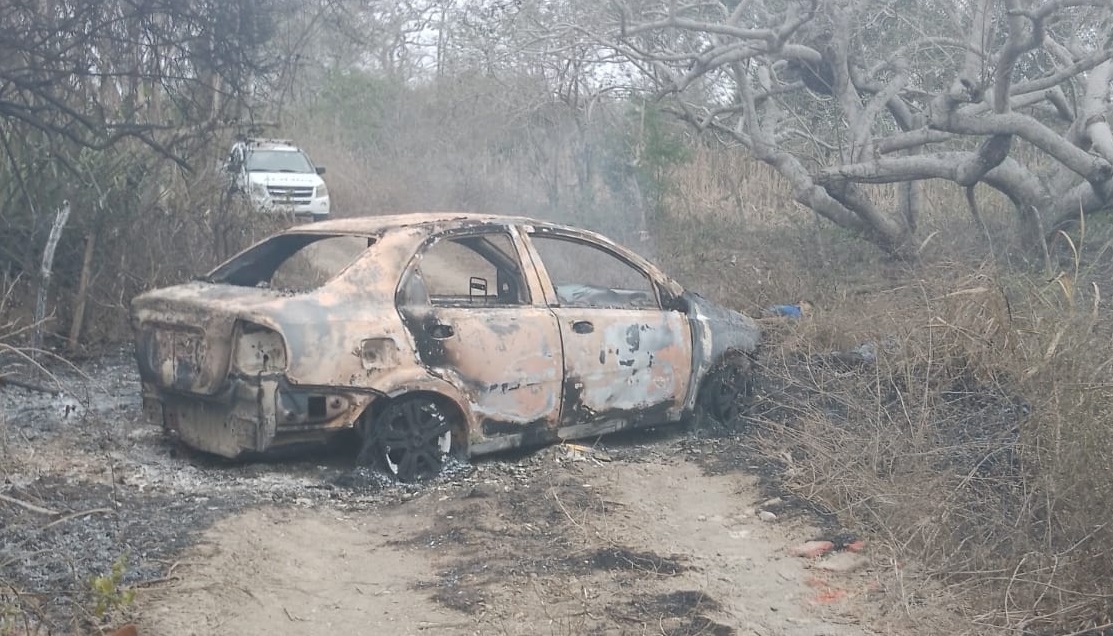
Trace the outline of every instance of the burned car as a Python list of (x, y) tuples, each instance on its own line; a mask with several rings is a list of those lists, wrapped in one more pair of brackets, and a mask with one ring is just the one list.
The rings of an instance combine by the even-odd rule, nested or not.
[(344, 432), (359, 434), (361, 459), (376, 462), (404, 481), (439, 470), (448, 452), (463, 457), (705, 416), (725, 421), (738, 417), (752, 391), (752, 356), (761, 336), (754, 320), (690, 293), (638, 255), (597, 234), (531, 219), (469, 214), (408, 214), (324, 221), (283, 231), (241, 252), (199, 280), (142, 294), (132, 301), (131, 316), (146, 413), (187, 446), (230, 458), (325, 440)]

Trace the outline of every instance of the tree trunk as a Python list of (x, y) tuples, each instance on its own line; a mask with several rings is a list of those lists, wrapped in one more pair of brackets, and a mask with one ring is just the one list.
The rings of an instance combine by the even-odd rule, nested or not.
[(48, 295), (52, 274), (55, 251), (70, 214), (70, 205), (67, 200), (57, 212), (43, 253), (38, 294), (34, 316), (34, 328), (32, 336), (32, 356), (36, 356), (42, 345), (44, 325), (46, 318), (46, 308)]
[(77, 294), (75, 308), (68, 339), (67, 349), (72, 355), (77, 350), (83, 325), (94, 254), (97, 240), (97, 232), (95, 228), (86, 237), (79, 286)]

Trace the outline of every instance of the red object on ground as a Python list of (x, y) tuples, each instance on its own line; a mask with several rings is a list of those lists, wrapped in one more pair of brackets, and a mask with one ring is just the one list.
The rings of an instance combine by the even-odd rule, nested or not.
[(794, 556), (808, 558), (817, 558), (833, 550), (835, 546), (833, 542), (829, 541), (809, 541), (800, 545), (790, 548), (789, 553)]
[(829, 604), (847, 598), (850, 593), (846, 590), (841, 588), (832, 588), (834, 587), (823, 590), (816, 596), (816, 601), (821, 604)]

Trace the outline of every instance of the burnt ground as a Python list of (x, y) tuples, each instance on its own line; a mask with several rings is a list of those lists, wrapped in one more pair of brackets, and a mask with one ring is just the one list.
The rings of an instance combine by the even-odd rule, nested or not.
[[(0, 385), (0, 493), (32, 507), (0, 500), (0, 625), (6, 616), (34, 617), (52, 633), (71, 633), (136, 620), (142, 633), (321, 633), (322, 624), (339, 633), (504, 633), (863, 634), (867, 615), (880, 615), (870, 600), (880, 585), (874, 567), (842, 575), (810, 570), (808, 561), (786, 556), (789, 545), (835, 532), (817, 528), (810, 512), (786, 495), (767, 506), (777, 519), (761, 519), (761, 503), (773, 496), (744, 434), (732, 430), (697, 436), (674, 426), (584, 442), (594, 450), (557, 446), (449, 467), (440, 478), (418, 485), (401, 485), (355, 464), (353, 449), (340, 448), (279, 461), (229, 462), (185, 451), (167, 441), (141, 414), (137, 374), (128, 352), (123, 349), (70, 368), (54, 369), (61, 392), (53, 394)], [(102, 617), (92, 616), (91, 577), (105, 576), (120, 558), (126, 559), (119, 588), (136, 592)]]
[[(56, 394), (0, 384), (0, 480), (0, 493), (57, 513), (43, 514), (0, 500), (0, 576), (28, 595), (20, 603), (53, 618), (71, 615), (87, 590), (89, 577), (104, 575), (117, 558), (127, 558), (124, 585), (139, 585), (164, 578), (174, 555), (196, 540), (197, 533), (227, 516), (257, 505), (300, 506), (331, 505), (345, 509), (365, 509), (410, 498), (419, 487), (393, 483), (384, 476), (356, 465), (346, 449), (327, 449), (285, 461), (233, 462), (189, 451), (165, 438), (159, 429), (143, 420), (137, 373), (129, 351), (120, 350), (78, 365), (50, 365), (53, 377), (39, 376), (33, 384), (57, 390)], [(470, 466), (453, 466), (443, 476), (444, 482), (472, 470)]]

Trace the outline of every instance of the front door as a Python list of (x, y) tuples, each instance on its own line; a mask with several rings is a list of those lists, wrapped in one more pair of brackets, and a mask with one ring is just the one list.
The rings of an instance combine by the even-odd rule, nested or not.
[(507, 435), (521, 435), (520, 443), (552, 438), (559, 414), (563, 359), (557, 320), (539, 297), (537, 304), (524, 274), (514, 240), (508, 232), (473, 232), (436, 238), (422, 249), (403, 287), (402, 314), (415, 339), (421, 362), (435, 374), (444, 376), (468, 397), (479, 422), (479, 431), (472, 431), (472, 445)]
[(541, 262), (551, 284), (549, 303), (559, 322), (564, 352), (564, 386), (561, 422), (563, 427), (617, 420), (624, 424), (656, 423), (678, 420), (690, 382), (692, 358), (690, 328), (684, 314), (662, 309), (655, 286), (647, 274), (607, 248), (575, 237), (533, 231), (528, 237)]

